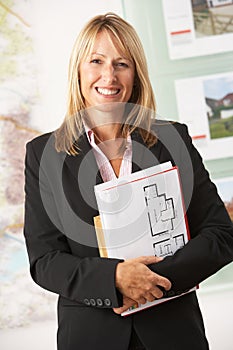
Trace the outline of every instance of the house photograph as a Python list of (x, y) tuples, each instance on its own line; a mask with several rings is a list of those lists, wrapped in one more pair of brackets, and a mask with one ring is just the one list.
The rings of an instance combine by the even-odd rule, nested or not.
[(196, 37), (200, 38), (200, 37), (225, 34), (233, 32), (233, 0), (192, 0), (193, 17)]
[(215, 183), (217, 187), (218, 191), (218, 192), (223, 201), (232, 221), (233, 221), (233, 179), (232, 177), (230, 178), (225, 178), (217, 180), (215, 180)]
[(205, 97), (206, 109), (209, 125), (210, 135), (211, 139), (227, 137), (233, 136), (233, 74), (226, 77), (222, 77), (204, 80), (203, 83)]

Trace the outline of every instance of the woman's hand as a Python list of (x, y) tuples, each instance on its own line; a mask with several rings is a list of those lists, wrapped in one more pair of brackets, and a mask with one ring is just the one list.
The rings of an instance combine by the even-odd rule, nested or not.
[(115, 282), (118, 289), (124, 296), (130, 299), (135, 301), (139, 304), (144, 304), (148, 301), (152, 301), (161, 298), (163, 295), (163, 293), (159, 287), (163, 287), (165, 290), (169, 290), (171, 287), (171, 283), (168, 279), (153, 272), (146, 266), (151, 264), (156, 263), (163, 259), (158, 257), (152, 256), (143, 256), (136, 258), (127, 260), (117, 265), (116, 272)]
[(113, 308), (113, 310), (116, 314), (120, 314), (129, 309), (130, 307), (135, 305), (136, 307), (138, 306), (137, 302), (134, 301), (136, 300), (133, 300), (125, 296), (123, 296), (123, 306), (122, 306), (118, 308)]

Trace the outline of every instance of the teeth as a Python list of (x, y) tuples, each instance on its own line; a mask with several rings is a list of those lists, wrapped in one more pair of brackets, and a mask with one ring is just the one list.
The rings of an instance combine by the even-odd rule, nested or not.
[(119, 89), (111, 89), (101, 88), (97, 88), (97, 90), (100, 94), (107, 95), (114, 95), (118, 93), (119, 91)]

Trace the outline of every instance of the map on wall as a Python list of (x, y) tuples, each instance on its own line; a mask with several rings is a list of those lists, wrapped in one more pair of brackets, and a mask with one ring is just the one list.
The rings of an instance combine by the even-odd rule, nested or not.
[(0, 281), (1, 285), (0, 294), (0, 328), (7, 328), (23, 326), (34, 321), (50, 319), (54, 317), (54, 295), (43, 290), (33, 282), (29, 274), (28, 260), (23, 235), (24, 199), (24, 169), (25, 143), (41, 133), (33, 128), (33, 111), (39, 102), (39, 98), (36, 79), (37, 71), (34, 58), (33, 41), (31, 35), (30, 12), (30, 2), (25, 0), (18, 1), (8, 0), (0, 4), (0, 24), (1, 28), (0, 47), (1, 54), (0, 75), (0, 130), (1, 134), (0, 143), (0, 237)]

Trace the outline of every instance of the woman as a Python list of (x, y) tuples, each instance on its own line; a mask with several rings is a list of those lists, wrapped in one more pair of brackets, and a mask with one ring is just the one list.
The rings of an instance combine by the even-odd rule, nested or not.
[[(95, 349), (107, 350), (150, 349), (204, 350), (209, 348), (195, 291), (183, 296), (127, 317), (121, 317), (120, 313), (136, 302), (143, 303), (162, 297), (164, 293), (175, 295), (193, 287), (233, 260), (233, 227), (225, 208), (208, 176), (198, 152), (193, 146), (185, 125), (155, 120), (155, 103), (147, 69), (146, 61), (140, 41), (132, 26), (115, 14), (110, 13), (92, 18), (82, 30), (74, 46), (69, 68), (69, 94), (67, 114), (62, 126), (53, 133), (43, 135), (27, 143), (26, 166), (26, 179), (25, 234), (32, 278), (42, 287), (58, 294), (58, 350)], [(96, 238), (93, 219), (98, 213), (93, 189), (95, 185), (168, 160), (179, 167), (191, 238), (189, 243), (172, 256), (162, 259), (152, 256), (127, 260), (100, 258)]]

